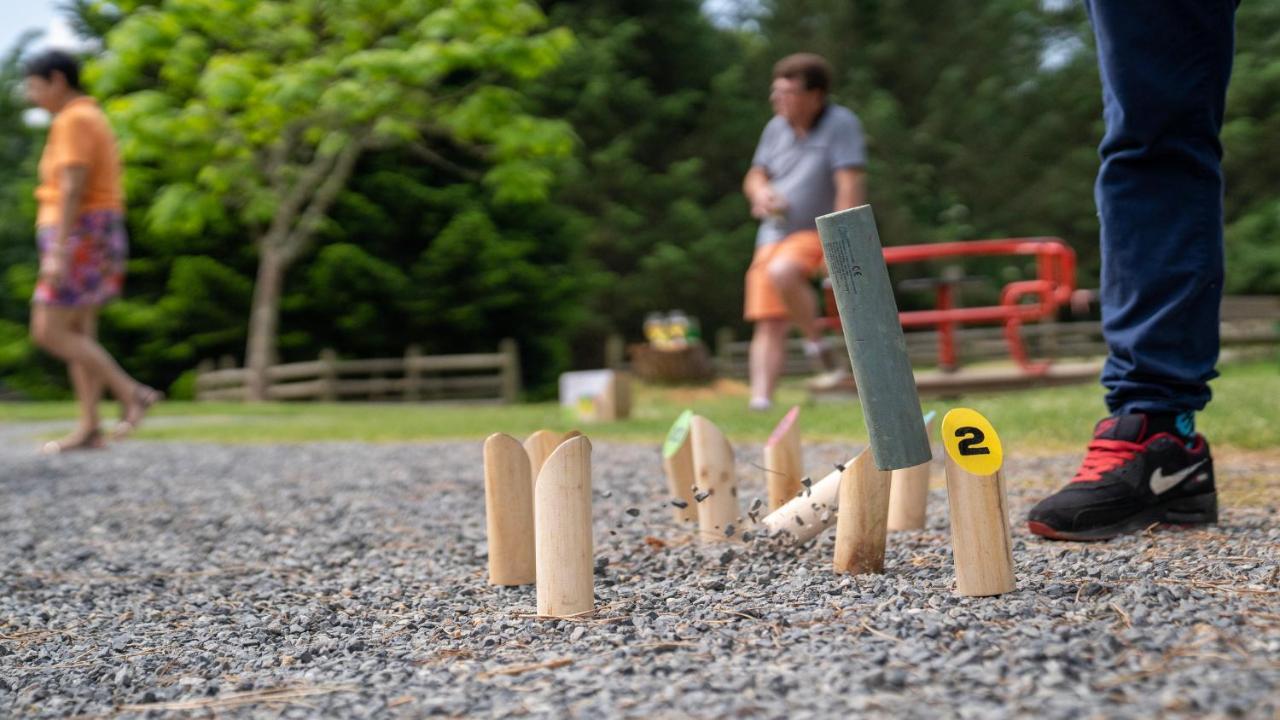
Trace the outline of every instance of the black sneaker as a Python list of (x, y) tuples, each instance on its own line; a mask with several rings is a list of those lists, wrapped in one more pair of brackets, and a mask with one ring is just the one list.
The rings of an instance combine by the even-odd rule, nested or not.
[(1143, 529), (1157, 523), (1184, 525), (1217, 523), (1217, 504), (1212, 460), (1207, 440), (1197, 433), (1189, 442), (1168, 431), (1148, 434), (1149, 417), (1140, 413), (1106, 418), (1098, 423), (1086, 456), (1070, 484), (1040, 502), (1029, 512), (1028, 527), (1033, 534), (1057, 540), (1100, 540)]

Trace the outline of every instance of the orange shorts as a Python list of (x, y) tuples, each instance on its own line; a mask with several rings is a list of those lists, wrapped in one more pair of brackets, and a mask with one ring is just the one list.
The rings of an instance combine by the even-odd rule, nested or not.
[(809, 276), (815, 275), (823, 267), (824, 259), (820, 237), (816, 230), (805, 230), (792, 233), (779, 242), (757, 247), (751, 264), (746, 273), (744, 319), (753, 321), (786, 318), (789, 314), (784, 300), (768, 274), (768, 267), (774, 260), (785, 259), (800, 265)]

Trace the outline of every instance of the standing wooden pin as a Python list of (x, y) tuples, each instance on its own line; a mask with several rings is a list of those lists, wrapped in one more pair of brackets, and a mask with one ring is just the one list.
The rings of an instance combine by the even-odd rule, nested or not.
[[(780, 508), (770, 513), (760, 521), (766, 532), (790, 540), (795, 544), (801, 544), (815, 537), (836, 522), (837, 502), (841, 476), (844, 470), (855, 462), (856, 458), (841, 465), (817, 482), (806, 485), (802, 479), (803, 491)], [(857, 457), (870, 456), (869, 448)]]
[(828, 267), (837, 306), (876, 465), (882, 471), (915, 466), (930, 461), (932, 454), (919, 409), (918, 394), (891, 285), (871, 207), (866, 205), (818, 217), (816, 221)]
[[(908, 468), (894, 470), (891, 482), (888, 529), (893, 531), (923, 529), (926, 523), (931, 463), (927, 462)], [(931, 411), (923, 417), (927, 433), (931, 433), (936, 411)]]
[(487, 438), (484, 444), (484, 470), (489, 580), (493, 585), (521, 585), (534, 583), (535, 576), (533, 489), (528, 456), (518, 440), (508, 435), (497, 433)]
[(870, 453), (865, 452), (843, 470), (840, 481), (834, 565), (835, 572), (852, 574), (883, 573), (884, 566), (891, 473), (874, 467)]
[(1002, 471), (1003, 451), (999, 437), (987, 419), (972, 409), (956, 408), (947, 413), (942, 422), (942, 437), (947, 456), (945, 468), (956, 576), (957, 593), (968, 596), (1002, 595), (1015, 589), (1006, 497)]
[(707, 541), (730, 541), (739, 531), (734, 525), (739, 515), (733, 453), (731, 445), (716, 425), (706, 418), (695, 415), (690, 421), (692, 452), (695, 480), (694, 498), (697, 509), (700, 537)]
[(567, 440), (554, 450), (544, 465), (534, 488), (537, 581), (536, 590), (538, 616), (567, 617), (589, 612), (594, 608), (592, 519), (591, 512), (591, 444), (586, 437), (578, 436)]
[(531, 468), (532, 480), (536, 481), (545, 461), (560, 444), (567, 438), (560, 433), (547, 429), (540, 429), (531, 434), (524, 442), (523, 446), (528, 456)]
[(802, 490), (801, 481), (803, 474), (802, 454), (798, 422), (800, 408), (796, 405), (785, 415), (773, 431), (764, 448), (764, 464), (770, 512), (780, 508), (792, 499)]
[(694, 415), (691, 410), (685, 410), (678, 417), (669, 430), (662, 448), (664, 469), (672, 502), (673, 516), (677, 523), (696, 523), (698, 519), (697, 509), (693, 489), (695, 482), (692, 445), (690, 435), (690, 425)]

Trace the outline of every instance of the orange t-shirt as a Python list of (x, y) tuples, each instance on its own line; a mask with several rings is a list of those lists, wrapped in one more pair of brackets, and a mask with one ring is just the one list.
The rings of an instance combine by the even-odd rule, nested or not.
[(121, 167), (115, 137), (106, 117), (94, 99), (83, 96), (70, 101), (53, 119), (39, 166), (40, 183), (35, 193), (38, 204), (37, 226), (57, 225), (61, 219), (61, 172), (65, 167), (79, 165), (87, 168), (86, 181), (79, 212), (98, 210), (123, 210), (123, 194), (121, 180)]

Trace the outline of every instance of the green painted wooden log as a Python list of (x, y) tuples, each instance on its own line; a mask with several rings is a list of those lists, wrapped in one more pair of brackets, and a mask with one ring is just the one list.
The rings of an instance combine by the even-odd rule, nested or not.
[(900, 320), (871, 207), (866, 205), (816, 218), (845, 337), (876, 466), (879, 470), (892, 470), (915, 466), (931, 460), (931, 451), (921, 413), (916, 385), (907, 353)]

